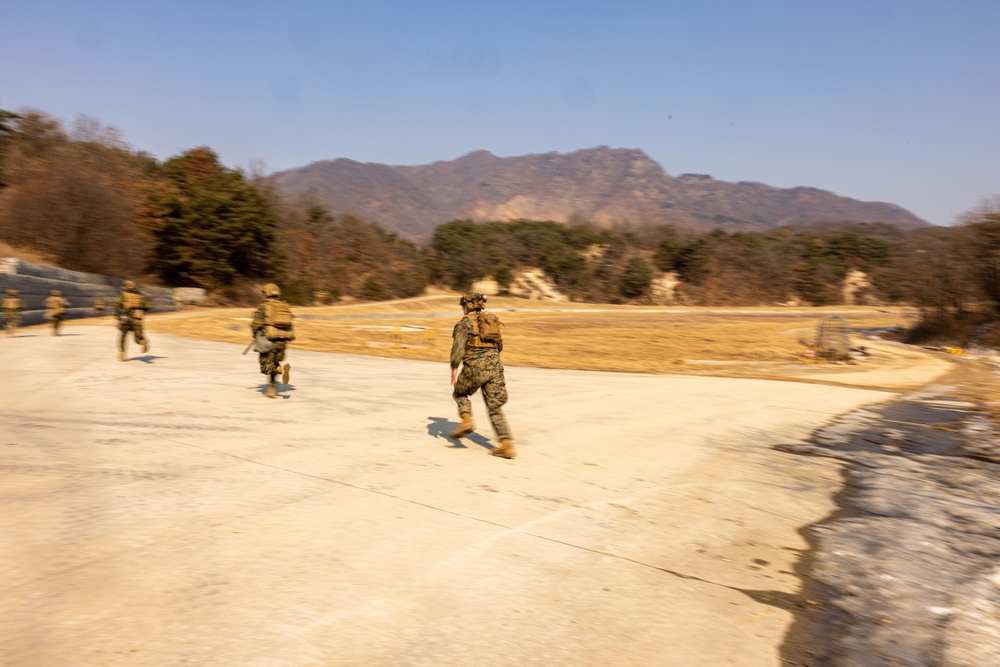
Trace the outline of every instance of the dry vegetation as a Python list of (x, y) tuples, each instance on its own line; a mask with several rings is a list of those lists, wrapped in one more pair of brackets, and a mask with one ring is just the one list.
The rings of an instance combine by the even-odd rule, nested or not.
[[(504, 359), (507, 365), (634, 372), (743, 375), (761, 376), (782, 365), (801, 366), (802, 339), (811, 340), (822, 315), (830, 313), (844, 314), (854, 328), (887, 327), (907, 324), (906, 311), (868, 308), (806, 308), (802, 309), (760, 308), (653, 308), (534, 302), (517, 299), (494, 298), (489, 306), (506, 323)], [(460, 315), (455, 294), (387, 302), (295, 309), (297, 338), (293, 348), (447, 362), (450, 346), (451, 328)], [(156, 316), (150, 324), (153, 331), (204, 339), (248, 344), (250, 309), (212, 309)]]
[(55, 265), (53, 258), (49, 256), (25, 248), (12, 246), (0, 240), (0, 257), (15, 257), (26, 261), (43, 264)]

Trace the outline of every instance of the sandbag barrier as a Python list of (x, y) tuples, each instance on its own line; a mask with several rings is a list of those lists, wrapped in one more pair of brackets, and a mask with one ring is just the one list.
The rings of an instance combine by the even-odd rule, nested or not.
[[(40, 324), (46, 322), (44, 303), (53, 290), (60, 290), (63, 297), (70, 303), (65, 315), (67, 319), (94, 317), (99, 314), (92, 306), (95, 298), (100, 296), (105, 298), (105, 314), (112, 314), (114, 300), (121, 291), (122, 278), (73, 271), (29, 262), (15, 258), (0, 258), (0, 298), (4, 297), (7, 289), (16, 289), (24, 307), (21, 316), (21, 326)], [(178, 306), (173, 290), (168, 288), (140, 286), (140, 290), (149, 300), (152, 306), (151, 312), (161, 312), (177, 310)]]

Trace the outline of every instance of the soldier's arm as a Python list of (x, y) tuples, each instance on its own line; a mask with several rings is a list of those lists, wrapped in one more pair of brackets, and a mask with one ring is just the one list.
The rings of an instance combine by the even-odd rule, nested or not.
[(469, 327), (466, 319), (464, 318), (455, 325), (453, 332), (453, 340), (450, 357), (450, 364), (452, 369), (458, 368), (464, 358), (469, 332)]
[(264, 325), (264, 308), (262, 304), (254, 313), (250, 326), (252, 332), (255, 336), (259, 330), (263, 329)]

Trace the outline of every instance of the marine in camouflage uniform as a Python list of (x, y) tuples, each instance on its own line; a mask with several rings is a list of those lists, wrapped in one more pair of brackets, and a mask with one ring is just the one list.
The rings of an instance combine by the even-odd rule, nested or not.
[(60, 290), (52, 290), (44, 303), (46, 310), (46, 317), (52, 325), (52, 335), (59, 335), (62, 322), (65, 318), (65, 311), (70, 305), (68, 301), (62, 297)]
[(4, 314), (4, 327), (8, 336), (14, 336), (20, 323), (20, 315), (23, 308), (23, 303), (19, 297), (16, 289), (6, 289), (6, 296), (0, 305)]
[(146, 312), (151, 309), (151, 305), (144, 295), (140, 293), (135, 283), (130, 280), (125, 280), (122, 285), (123, 291), (114, 301), (113, 308), (118, 320), (118, 357), (120, 361), (126, 361), (126, 349), (129, 332), (133, 335), (134, 341), (141, 346), (144, 354), (149, 350), (150, 342), (143, 329), (143, 319)]
[(451, 381), (454, 386), (453, 397), (457, 405), (461, 424), (451, 433), (452, 437), (457, 439), (474, 431), (470, 396), (481, 389), (492, 427), (501, 445), (489, 451), (493, 455), (506, 458), (514, 458), (516, 453), (511, 432), (502, 408), (508, 401), (503, 365), (500, 356), (503, 346), (502, 340), (494, 343), (482, 340), (478, 334), (481, 326), (470, 318), (478, 317), (485, 305), (486, 296), (475, 292), (468, 292), (459, 299), (465, 316), (454, 326), (450, 359), (451, 371)]
[(265, 299), (258, 307), (253, 315), (250, 326), (255, 339), (266, 338), (271, 345), (268, 351), (259, 353), (260, 373), (269, 376), (269, 382), (266, 393), (267, 398), (277, 398), (276, 379), (277, 375), (281, 373), (283, 384), (289, 384), (290, 378), (290, 363), (281, 364), (285, 359), (288, 340), (284, 339), (270, 339), (265, 336), (265, 327), (268, 323), (266, 313), (269, 302), (280, 302), (280, 289), (274, 284), (268, 284), (261, 289)]

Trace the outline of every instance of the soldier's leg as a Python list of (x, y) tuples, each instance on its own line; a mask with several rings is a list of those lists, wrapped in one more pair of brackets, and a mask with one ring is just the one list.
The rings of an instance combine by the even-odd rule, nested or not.
[(508, 395), (502, 372), (499, 377), (495, 377), (482, 386), (482, 392), (492, 426), (498, 439), (503, 440), (508, 440), (512, 439), (511, 431), (502, 408), (508, 401)]
[(450, 433), (451, 437), (456, 439), (472, 433), (476, 428), (472, 418), (472, 405), (469, 397), (477, 391), (480, 385), (478, 374), (473, 366), (463, 365), (462, 369), (457, 378), (453, 390), (453, 398), (456, 403), (460, 420), (460, 425)]
[(288, 384), (290, 380), (290, 364), (286, 363), (282, 363), (286, 357), (287, 341), (275, 341), (273, 351), (275, 361), (274, 374), (281, 374), (283, 383)]
[(143, 352), (145, 352), (146, 342), (144, 335), (142, 321), (138, 320), (133, 320), (131, 324), (131, 331), (134, 342), (138, 345), (143, 346)]
[(126, 360), (127, 333), (127, 329), (120, 325), (118, 328), (118, 336), (117, 341), (118, 357), (121, 362)]
[(261, 373), (269, 377), (269, 382), (265, 395), (269, 398), (276, 398), (276, 384), (275, 380), (276, 376), (275, 349), (264, 353), (260, 353), (259, 358)]
[(273, 350), (259, 354), (260, 373), (269, 376), (275, 375), (275, 365), (273, 355)]
[(500, 443), (498, 447), (491, 450), (490, 455), (511, 459), (516, 457), (516, 453), (511, 432), (504, 413), (501, 407), (508, 402), (508, 396), (505, 384), (502, 368), (482, 387), (484, 398), (492, 427)]

